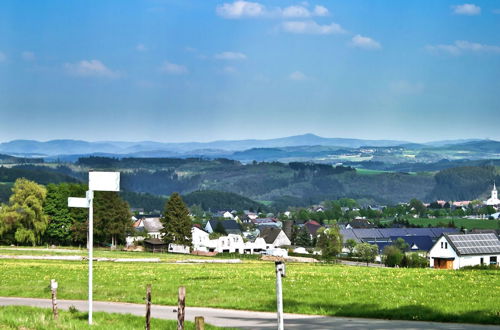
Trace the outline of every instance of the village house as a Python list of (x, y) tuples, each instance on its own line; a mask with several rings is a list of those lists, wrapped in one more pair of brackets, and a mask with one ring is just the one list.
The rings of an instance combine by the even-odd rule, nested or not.
[(277, 227), (271, 226), (260, 226), (259, 229), (260, 233), (259, 236), (265, 240), (267, 249), (283, 246), (290, 246), (291, 242), (290, 240), (282, 229)]
[(430, 258), (430, 267), (444, 269), (458, 269), (466, 266), (487, 265), (498, 265), (500, 258), (500, 241), (497, 235), (493, 233), (487, 233), (483, 234), (445, 234), (437, 240), (431, 249), (429, 254)]

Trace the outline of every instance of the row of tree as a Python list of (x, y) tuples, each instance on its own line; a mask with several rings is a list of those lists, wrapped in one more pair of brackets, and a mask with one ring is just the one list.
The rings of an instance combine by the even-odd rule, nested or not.
[[(7, 204), (1, 205), (0, 214), (0, 244), (17, 244), (36, 245), (45, 244), (68, 245), (83, 245), (87, 242), (88, 210), (81, 208), (68, 208), (67, 203), (68, 197), (85, 197), (86, 186), (82, 184), (70, 183), (50, 184), (45, 187), (27, 179), (17, 179), (13, 186), (11, 195)], [(94, 239), (96, 243), (103, 245), (124, 243), (126, 234), (132, 231), (131, 215), (128, 204), (122, 200), (118, 193), (112, 192), (95, 192), (94, 205)]]

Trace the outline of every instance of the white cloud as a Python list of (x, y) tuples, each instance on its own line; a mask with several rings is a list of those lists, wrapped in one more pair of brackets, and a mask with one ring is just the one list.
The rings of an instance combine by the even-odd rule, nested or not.
[(350, 45), (354, 47), (370, 50), (377, 50), (382, 48), (380, 43), (368, 37), (365, 37), (358, 34), (354, 36), (351, 40)]
[(282, 11), (282, 15), (287, 18), (294, 17), (310, 17), (311, 15), (310, 11), (306, 8), (302, 6), (291, 6), (284, 8)]
[(419, 94), (423, 92), (424, 88), (425, 87), (423, 83), (417, 82), (414, 83), (406, 80), (398, 80), (400, 81), (395, 81), (390, 84), (390, 89), (394, 92), (398, 94)]
[(323, 6), (318, 6), (320, 5), (315, 6), (313, 10), (311, 11), (303, 5), (301, 6), (298, 5), (294, 6), (289, 6), (279, 10), (284, 18), (307, 18), (315, 16), (326, 16), (330, 14), (327, 8)]
[(186, 74), (188, 73), (188, 69), (186, 67), (182, 65), (176, 64), (166, 61), (164, 61), (164, 62), (160, 68), (160, 71), (169, 74), (179, 75)]
[(225, 3), (216, 7), (216, 12), (219, 16), (230, 19), (235, 19), (245, 17), (257, 17), (265, 15), (265, 8), (262, 4), (254, 2), (240, 0), (232, 3)]
[(491, 53), (500, 54), (500, 46), (490, 45), (483, 44), (466, 41), (456, 41), (452, 44), (428, 45), (424, 48), (428, 51), (434, 53), (447, 53), (453, 55), (460, 55), (467, 52), (472, 53)]
[(282, 23), (282, 27), (284, 31), (291, 33), (300, 34), (318, 34), (322, 35), (333, 34), (341, 34), (346, 32), (339, 24), (333, 23), (325, 25), (321, 25), (313, 21), (288, 21)]
[(329, 15), (329, 12), (327, 8), (323, 6), (316, 5), (314, 9), (314, 15), (317, 16), (325, 16)]
[(29, 51), (23, 51), (21, 54), (22, 59), (26, 61), (33, 61), (37, 58), (36, 57), (34, 53)]
[(463, 5), (458, 5), (452, 6), (453, 13), (459, 15), (470, 15), (468, 16), (478, 15), (482, 12), (480, 7), (473, 4), (461, 4)]
[(149, 50), (144, 44), (139, 44), (137, 45), (136, 45), (135, 49), (140, 52), (145, 52)]
[(116, 78), (121, 75), (117, 72), (113, 71), (104, 65), (101, 61), (97, 60), (83, 60), (76, 63), (65, 63), (64, 66), (65, 70), (70, 74), (75, 76), (86, 77), (90, 77), (94, 76), (97, 77)]
[(239, 0), (232, 3), (225, 3), (216, 7), (216, 14), (227, 19), (250, 18), (259, 18), (263, 17), (272, 18), (307, 18), (315, 16), (327, 16), (329, 13), (328, 9), (324, 6), (316, 5), (313, 10), (309, 10), (307, 2), (300, 5), (289, 6), (284, 8), (278, 7), (269, 8), (260, 3), (241, 0)]
[(225, 52), (219, 53), (214, 56), (216, 59), (223, 60), (243, 60), (247, 58), (248, 57), (244, 54), (239, 52), (233, 52), (227, 51)]
[(238, 72), (237, 69), (232, 66), (226, 66), (222, 69), (223, 73), (230, 74), (234, 74)]
[(307, 76), (303, 73), (299, 71), (294, 71), (288, 76), (290, 80), (298, 81), (302, 81), (307, 79)]
[(0, 63), (6, 61), (7, 57), (3, 52), (0, 52)]

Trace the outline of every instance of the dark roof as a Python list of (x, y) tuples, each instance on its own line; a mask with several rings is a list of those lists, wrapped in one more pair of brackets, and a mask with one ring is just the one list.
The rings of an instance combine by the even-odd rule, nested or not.
[(376, 226), (368, 220), (366, 219), (355, 219), (351, 221), (350, 220), (349, 225), (353, 228), (373, 228)]
[(166, 244), (163, 240), (156, 238), (151, 238), (144, 240), (144, 243), (152, 245), (166, 245)]
[(393, 242), (399, 238), (403, 239), (409, 246), (407, 250), (408, 251), (428, 251), (432, 248), (433, 244), (431, 237), (427, 236), (391, 236), (391, 241)]
[(263, 226), (259, 228), (260, 233), (259, 237), (263, 238), (267, 244), (273, 244), (276, 239), (282, 230), (279, 228), (272, 226)]
[(240, 232), (241, 228), (240, 225), (234, 220), (209, 220), (210, 225), (213, 231), (217, 227), (218, 223), (221, 223), (224, 228), (226, 231), (227, 232), (229, 230), (239, 230)]
[(433, 237), (439, 237), (445, 233), (458, 233), (459, 231), (459, 229), (455, 228), (428, 228), (433, 232), (435, 236)]
[(490, 233), (486, 234), (444, 234), (444, 235), (450, 244), (457, 253), (459, 255), (466, 255), (489, 254), (500, 254), (500, 241), (496, 234)]
[(146, 231), (147, 232), (155, 232), (159, 231), (164, 228), (160, 220), (160, 218), (147, 218), (143, 220), (143, 224)]
[(251, 220), (254, 224), (267, 223), (276, 223), (275, 219), (267, 217), (265, 218), (258, 218)]
[(382, 253), (385, 247), (393, 244), (391, 243), (393, 242), (382, 242), (378, 241), (373, 243), (373, 244), (377, 245), (379, 252), (380, 253)]
[(361, 239), (364, 238), (377, 238), (390, 237), (388, 236), (383, 236), (379, 229), (374, 229), (376, 228), (372, 229), (353, 229), (354, 234), (359, 238)]
[(349, 237), (358, 241), (373, 239), (380, 239), (384, 238), (388, 239), (393, 236), (427, 236), (433, 239), (440, 237), (444, 233), (456, 233), (460, 231), (455, 228), (378, 228), (373, 228), (371, 229), (341, 229), (340, 231), (344, 238), (344, 243)]

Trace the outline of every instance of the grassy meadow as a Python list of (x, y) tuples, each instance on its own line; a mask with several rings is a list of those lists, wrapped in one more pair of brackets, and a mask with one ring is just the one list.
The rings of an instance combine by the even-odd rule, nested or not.
[(463, 227), (467, 229), (500, 229), (500, 220), (483, 220), (475, 219), (453, 218), (448, 219), (444, 218), (429, 219), (427, 218), (411, 218), (407, 220), (412, 224), (426, 227), (430, 226), (435, 227), (440, 223), (446, 224), (451, 221), (453, 221), (456, 227), (459, 228)]
[[(93, 325), (89, 326), (87, 322), (88, 313), (76, 311), (71, 312), (60, 310), (58, 320), (53, 320), (52, 310), (48, 309), (22, 306), (7, 306), (5, 307), (0, 307), (0, 329), (7, 329), (76, 329), (114, 329), (119, 330), (140, 329), (144, 329), (145, 323), (144, 317), (135, 316), (128, 314), (123, 314), (96, 312), (93, 313)], [(156, 319), (151, 318), (151, 328), (156, 329), (177, 329), (177, 321)], [(194, 323), (185, 321), (185, 329), (195, 329)], [(224, 329), (228, 329), (212, 326), (205, 323), (205, 329), (209, 330)]]
[[(287, 277), (283, 279), (284, 307), (285, 312), (310, 314), (417, 320), (500, 324), (500, 299), (495, 292), (500, 292), (500, 272), (496, 270), (464, 270), (404, 269), (353, 267), (336, 265), (287, 263)], [(189, 264), (159, 263), (155, 264), (94, 262), (94, 298), (98, 300), (143, 303), (146, 284), (152, 283), (153, 304), (175, 305), (177, 301), (177, 287), (183, 285), (187, 288), (186, 305), (262, 311), (275, 311), (275, 276), (273, 263), (256, 261), (246, 262), (239, 264)], [(0, 264), (2, 279), (0, 286), (0, 296), (40, 297), (50, 298), (49, 282), (53, 277), (59, 282), (58, 299), (86, 299), (87, 281), (87, 263), (76, 261), (17, 260), (1, 259)]]

